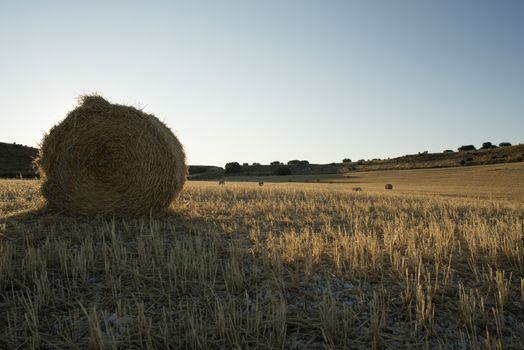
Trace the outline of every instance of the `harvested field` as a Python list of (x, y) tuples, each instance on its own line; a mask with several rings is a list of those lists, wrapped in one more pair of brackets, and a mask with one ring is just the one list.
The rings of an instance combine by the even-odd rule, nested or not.
[(402, 183), (393, 179), (394, 191), (368, 192), (364, 183), (362, 192), (353, 192), (351, 184), (272, 184), (244, 183), (190, 182), (172, 207), (172, 214), (161, 218), (139, 217), (132, 219), (74, 216), (43, 210), (37, 181), (5, 180), (0, 182), (0, 348), (225, 348), (297, 349), (350, 348), (524, 348), (524, 202), (517, 198), (497, 199), (451, 198), (433, 195), (401, 193)]
[(329, 190), (339, 190), (346, 191), (349, 187), (360, 186), (365, 192), (370, 191), (374, 193), (385, 193), (385, 184), (390, 183), (394, 186), (393, 192), (411, 195), (433, 195), (449, 197), (461, 197), (491, 199), (506, 199), (524, 202), (524, 162), (514, 163), (448, 168), (426, 169), (416, 169), (350, 172), (343, 174), (336, 174), (317, 176), (276, 176), (254, 177), (232, 177), (238, 181), (254, 181), (277, 182), (298, 183), (309, 182), (309, 186), (317, 187), (330, 181), (339, 186), (330, 186)]

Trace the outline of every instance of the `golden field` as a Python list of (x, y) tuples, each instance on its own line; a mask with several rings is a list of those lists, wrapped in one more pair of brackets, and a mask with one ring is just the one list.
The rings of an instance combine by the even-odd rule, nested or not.
[(524, 162), (476, 166), (454, 167), (444, 168), (422, 169), (390, 170), (384, 171), (361, 171), (344, 174), (284, 176), (273, 176), (259, 177), (254, 180), (253, 177), (241, 176), (232, 178), (238, 181), (261, 181), (279, 182), (329, 184), (342, 186), (328, 187), (332, 190), (339, 188), (345, 191), (350, 187), (360, 187), (365, 191), (384, 192), (384, 184), (389, 183), (393, 184), (395, 193), (406, 194), (418, 194), (457, 197), (483, 198), (490, 199), (503, 199), (524, 201)]
[[(308, 179), (309, 183), (244, 183), (190, 182), (165, 217), (108, 218), (75, 216), (46, 210), (38, 189), (39, 181), (0, 180), (0, 348), (189, 348), (332, 349), (405, 348), (520, 349), (524, 347), (524, 184), (522, 163), (469, 168), (358, 173), (327, 179)], [(393, 183), (394, 191), (384, 191), (384, 183)], [(364, 188), (362, 192), (352, 192), (354, 185)]]

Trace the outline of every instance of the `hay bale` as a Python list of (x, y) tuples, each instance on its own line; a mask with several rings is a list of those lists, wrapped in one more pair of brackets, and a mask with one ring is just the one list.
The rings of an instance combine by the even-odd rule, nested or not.
[(385, 187), (386, 190), (392, 190), (393, 189), (393, 185), (391, 184), (386, 184)]
[(132, 107), (110, 103), (97, 94), (79, 97), (79, 106), (70, 112), (63, 121), (53, 127), (42, 141), (35, 164), (43, 182), (41, 190), (50, 207), (62, 209), (81, 214), (131, 215), (163, 212), (180, 192), (186, 180), (187, 169), (183, 147), (168, 127), (154, 116)]

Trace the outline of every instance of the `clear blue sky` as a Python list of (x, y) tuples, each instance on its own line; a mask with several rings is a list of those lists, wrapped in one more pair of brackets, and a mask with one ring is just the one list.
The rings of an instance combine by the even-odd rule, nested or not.
[(0, 141), (36, 145), (47, 130), (73, 108), (79, 94), (97, 91), (111, 101), (143, 107), (166, 122), (184, 144), (191, 164), (211, 164), (223, 166), (228, 161), (267, 163), (274, 160), (306, 159), (312, 162), (332, 162), (347, 157), (354, 159), (397, 156), (420, 151), (435, 151), (488, 141), (524, 142), (524, 1), (454, 1), (388, 1), (283, 1), (14, 1), (0, 0)]

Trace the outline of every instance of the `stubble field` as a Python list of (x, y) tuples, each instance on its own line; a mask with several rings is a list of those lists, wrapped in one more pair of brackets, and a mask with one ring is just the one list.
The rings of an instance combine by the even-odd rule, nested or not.
[(0, 348), (291, 348), (365, 348), (458, 348), (519, 349), (524, 347), (524, 203), (520, 198), (478, 199), (474, 192), (463, 198), (380, 190), (351, 192), (351, 184), (274, 184), (232, 183), (190, 182), (168, 216), (129, 218), (80, 217), (46, 210), (38, 191), (39, 181), (5, 180), (0, 181)]

